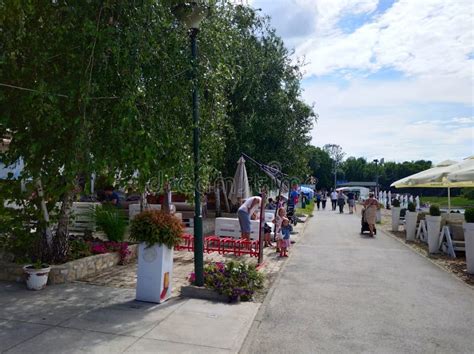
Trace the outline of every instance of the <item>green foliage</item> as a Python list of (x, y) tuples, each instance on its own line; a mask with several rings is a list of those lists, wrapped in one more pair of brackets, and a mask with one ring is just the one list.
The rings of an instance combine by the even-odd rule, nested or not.
[(309, 172), (310, 174), (318, 179), (317, 188), (320, 189), (324, 189), (328, 190), (333, 187), (334, 182), (333, 178), (332, 169), (332, 163), (331, 158), (328, 153), (319, 147), (309, 146), (307, 151)]
[(400, 201), (398, 199), (394, 199), (392, 202), (392, 206), (395, 207), (400, 207)]
[(69, 252), (69, 256), (70, 260), (73, 260), (89, 256), (92, 254), (90, 244), (80, 239), (76, 239), (71, 241), (69, 245), (70, 249)]
[(122, 214), (118, 208), (110, 205), (104, 205), (102, 206), (97, 206), (94, 212), (94, 216), (96, 224), (99, 230), (103, 231), (106, 235), (109, 241), (119, 242), (123, 241), (125, 232), (127, 227), (127, 223)]
[(441, 214), (439, 206), (435, 204), (434, 204), (430, 206), (429, 213), (432, 216), (440, 216)]
[(467, 199), (472, 200), (474, 200), (474, 188), (463, 188), (462, 191), (462, 196)]
[(205, 286), (216, 291), (220, 294), (228, 296), (231, 300), (240, 297), (242, 301), (250, 301), (256, 291), (263, 288), (264, 281), (264, 277), (262, 273), (258, 272), (255, 265), (242, 262), (229, 261), (225, 263), (213, 263), (205, 265), (204, 269), (205, 275)]
[(413, 202), (409, 202), (407, 207), (408, 211), (413, 212), (417, 211), (416, 210), (416, 206)]
[(156, 210), (146, 210), (136, 216), (131, 222), (130, 237), (131, 240), (140, 243), (145, 242), (149, 247), (156, 244), (160, 245), (164, 245), (171, 248), (180, 244), (183, 228), (181, 220), (175, 216), (171, 214)]
[(466, 223), (474, 223), (474, 208), (469, 208), (465, 210), (465, 214), (464, 215)]

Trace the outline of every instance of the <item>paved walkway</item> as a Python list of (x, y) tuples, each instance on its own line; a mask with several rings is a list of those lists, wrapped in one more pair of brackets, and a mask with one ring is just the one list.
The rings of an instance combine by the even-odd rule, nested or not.
[(241, 352), (246, 353), (339, 353), (343, 352), (400, 353), (474, 353), (474, 290), (391, 237), (381, 232), (374, 239), (360, 236), (360, 220), (353, 215), (325, 211), (317, 212), (306, 229), (304, 238), (292, 250), (290, 259), (259, 312), (250, 334)]
[(0, 353), (186, 353), (237, 353), (242, 344), (260, 305), (256, 303), (244, 303), (233, 305), (200, 300), (175, 298), (159, 305), (134, 301), (135, 290), (121, 289), (75, 283), (66, 285), (51, 286), (39, 292), (27, 291), (22, 284), (0, 282)]

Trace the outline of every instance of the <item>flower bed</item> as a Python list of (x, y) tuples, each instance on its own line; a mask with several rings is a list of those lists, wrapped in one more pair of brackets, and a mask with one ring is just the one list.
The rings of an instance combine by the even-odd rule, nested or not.
[[(128, 262), (136, 258), (137, 254), (137, 245), (130, 245), (124, 246), (125, 243), (101, 242), (104, 246), (100, 248), (99, 243), (91, 244), (91, 253), (97, 253), (93, 255), (77, 259), (58, 265), (52, 265), (48, 280), (48, 284), (60, 284), (77, 280), (95, 274), (119, 264), (123, 264), (124, 260)], [(0, 262), (0, 280), (22, 282), (24, 282), (23, 265), (6, 262)]]
[[(258, 271), (255, 265), (242, 262), (229, 261), (225, 263), (221, 262), (211, 263), (204, 266), (204, 284), (206, 288), (216, 291), (220, 295), (226, 296), (230, 302), (241, 300), (248, 301), (252, 300), (254, 293), (263, 288), (264, 278), (263, 274)], [(195, 274), (191, 273), (188, 280), (192, 285), (195, 281)]]

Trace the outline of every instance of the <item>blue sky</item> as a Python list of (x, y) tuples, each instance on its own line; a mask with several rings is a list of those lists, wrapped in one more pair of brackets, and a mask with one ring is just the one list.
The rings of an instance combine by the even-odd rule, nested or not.
[(380, 158), (397, 161), (427, 159), (437, 162), (447, 159), (459, 160), (474, 154), (473, 82), (474, 64), (474, 2), (469, 0), (253, 0), (248, 3), (271, 17), (271, 21), (288, 48), (295, 50), (295, 58), (305, 58), (302, 98), (313, 106), (320, 117), (312, 132), (313, 144), (319, 146), (329, 143), (340, 144), (348, 156), (363, 156), (369, 159)]

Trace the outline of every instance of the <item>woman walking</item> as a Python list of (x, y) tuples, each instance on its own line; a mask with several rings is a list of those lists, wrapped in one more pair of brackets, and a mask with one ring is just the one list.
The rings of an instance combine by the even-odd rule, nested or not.
[(364, 203), (365, 210), (364, 211), (364, 218), (367, 223), (369, 227), (370, 232), (370, 236), (374, 237), (374, 232), (376, 220), (376, 214), (378, 206), (378, 201), (374, 197), (374, 193), (370, 192), (372, 193), (369, 193), (369, 197)]
[(344, 212), (344, 207), (346, 198), (342, 191), (339, 191), (337, 195), (337, 203), (339, 207), (339, 212), (342, 213)]

